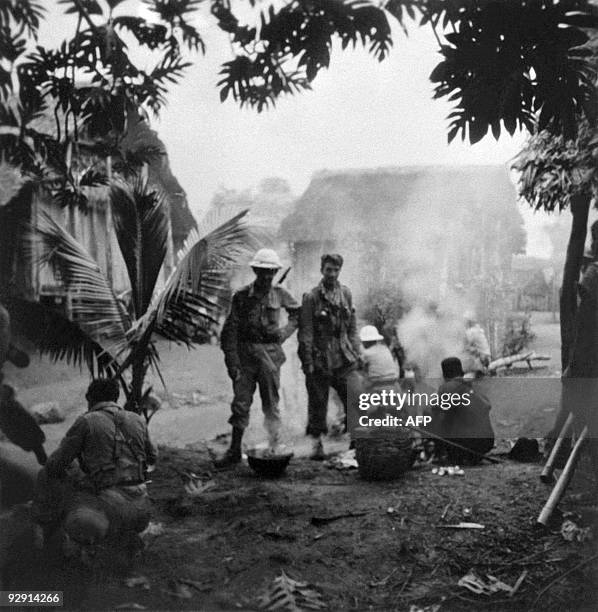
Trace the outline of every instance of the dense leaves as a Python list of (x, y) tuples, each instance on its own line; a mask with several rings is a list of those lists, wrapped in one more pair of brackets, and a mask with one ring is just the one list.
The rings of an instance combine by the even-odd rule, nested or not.
[(536, 210), (560, 211), (570, 206), (572, 197), (581, 194), (598, 195), (598, 132), (585, 122), (581, 126), (577, 137), (573, 140), (568, 140), (561, 136), (557, 137), (546, 131), (542, 131), (530, 137), (516, 159), (513, 167), (520, 173), (518, 182), (519, 192)]
[[(130, 7), (121, 0), (60, 0), (66, 13), (77, 15), (77, 25), (72, 37), (56, 48), (30, 47), (44, 14), (41, 3), (34, 0), (5, 0), (0, 8), (0, 106), (15, 97), (22, 112), (18, 118), (18, 131), (0, 134), (0, 143), (6, 158), (37, 174), (45, 163), (53, 163), (49, 153), (61, 153), (48, 142), (78, 141), (83, 133), (92, 138), (112, 138), (126, 129), (128, 116), (143, 109), (158, 114), (165, 103), (169, 87), (180, 80), (190, 63), (183, 52), (204, 51), (204, 42), (194, 23), (195, 14), (207, 4), (218, 27), (229, 36), (234, 57), (222, 65), (218, 87), (223, 101), (229, 98), (260, 111), (274, 105), (279, 96), (307, 91), (322, 69), (328, 68), (335, 39), (343, 47), (362, 45), (378, 60), (386, 58), (393, 43), (391, 21), (397, 22), (405, 31), (408, 23), (433, 28), (443, 58), (431, 75), (437, 97), (446, 97), (456, 105), (449, 118), (449, 141), (459, 135), (474, 144), (490, 131), (497, 138), (503, 129), (510, 133), (538, 122), (541, 129), (574, 138), (577, 121), (584, 114), (591, 124), (596, 118), (597, 99), (592, 84), (594, 74), (587, 60), (586, 29), (597, 27), (587, 0), (388, 0), (381, 4), (368, 0), (293, 0), (287, 3), (217, 0), (143, 0), (155, 17), (151, 20), (126, 12)], [(148, 70), (134, 63), (127, 44), (132, 41), (156, 55), (155, 68)], [(36, 129), (32, 117), (42, 112), (55, 119), (52, 132)]]
[(110, 196), (117, 239), (127, 268), (131, 286), (134, 314), (138, 317), (143, 315), (150, 303), (162, 265), (166, 257), (168, 249), (169, 220), (168, 205), (164, 194), (148, 186), (144, 180), (138, 179), (130, 185), (123, 182), (116, 182), (111, 185)]
[(50, 264), (70, 296), (71, 308), (66, 316), (41, 304), (19, 301), (18, 308), (32, 321), (27, 335), (44, 353), (71, 363), (88, 365), (90, 372), (116, 373), (121, 376), (127, 397), (133, 406), (141, 406), (145, 374), (150, 366), (158, 367), (158, 353), (154, 340), (155, 333), (191, 346), (200, 330), (205, 332), (214, 328), (228, 303), (230, 270), (240, 255), (256, 247), (255, 241), (244, 220), (246, 210), (228, 219), (214, 212), (199, 231), (193, 230), (179, 256), (179, 260), (161, 289), (157, 289), (159, 275), (167, 259), (167, 243), (169, 228), (169, 206), (161, 193), (139, 179), (129, 185), (119, 181), (110, 185), (110, 196), (118, 243), (129, 275), (131, 290), (131, 307), (125, 308), (123, 300), (115, 295), (107, 278), (83, 247), (67, 231), (46, 215), (40, 217), (33, 231), (41, 264)]
[(104, 349), (107, 354), (119, 355), (125, 348), (124, 338), (126, 330), (130, 327), (130, 322), (121, 307), (108, 281), (98, 265), (82, 246), (63, 228), (47, 215), (41, 215), (33, 231), (39, 248), (41, 264), (46, 263), (52, 267), (56, 274), (62, 281), (72, 298), (72, 321), (90, 338)]
[[(77, 24), (72, 36), (54, 48), (28, 45), (35, 38), (43, 12), (40, 4), (32, 0), (6, 0), (0, 8), (0, 113), (3, 126), (11, 126), (13, 130), (0, 129), (0, 145), (6, 159), (21, 167), (25, 172), (36, 175), (61, 173), (70, 162), (66, 143), (78, 143), (82, 137), (114, 142), (126, 131), (128, 119), (147, 110), (157, 114), (166, 102), (167, 89), (181, 78), (189, 62), (183, 56), (183, 49), (203, 52), (203, 43), (198, 30), (187, 20), (199, 2), (187, 0), (159, 0), (147, 3), (155, 10), (157, 22), (149, 21), (135, 15), (125, 14), (122, 0), (61, 0), (65, 13), (77, 15)], [(125, 39), (128, 35), (157, 58), (153, 70), (144, 70), (132, 60)], [(46, 119), (41, 126), (38, 120), (41, 115)], [(68, 198), (67, 192), (68, 205), (78, 198)]]
[(110, 354), (78, 325), (70, 319), (62, 312), (43, 304), (22, 299), (11, 298), (5, 304), (10, 311), (12, 326), (16, 333), (34, 343), (42, 355), (47, 355), (54, 361), (63, 360), (73, 365), (87, 368), (91, 376), (112, 376), (118, 369), (119, 363), (115, 355)]
[(223, 77), (218, 84), (221, 88), (221, 99), (225, 100), (230, 95), (242, 105), (246, 104), (256, 107), (258, 111), (274, 103), (281, 93), (294, 93), (308, 89), (320, 70), (329, 66), (333, 40), (339, 38), (343, 49), (361, 43), (379, 60), (383, 60), (387, 55), (392, 43), (390, 26), (385, 13), (371, 3), (361, 0), (342, 1), (336, 0), (313, 0), (307, 3), (295, 0), (277, 11), (271, 4), (266, 12), (261, 12), (259, 29), (242, 26), (225, 1), (214, 1), (212, 9), (222, 30), (230, 33), (236, 53), (236, 58), (225, 64), (221, 73)]
[(445, 59), (431, 73), (431, 80), (437, 84), (435, 96), (456, 100), (456, 108), (450, 115), (449, 141), (459, 134), (473, 143), (482, 139), (490, 128), (497, 139), (502, 125), (511, 134), (522, 128), (532, 130), (537, 119), (540, 128), (574, 138), (578, 119), (585, 114), (591, 122), (595, 122), (598, 102), (593, 83), (595, 75), (587, 60), (588, 50), (579, 48), (589, 39), (581, 28), (597, 27), (598, 20), (587, 11), (587, 3), (574, 0), (536, 0), (525, 2), (499, 1), (472, 2), (459, 13), (455, 31), (446, 35), (447, 44), (440, 49)]

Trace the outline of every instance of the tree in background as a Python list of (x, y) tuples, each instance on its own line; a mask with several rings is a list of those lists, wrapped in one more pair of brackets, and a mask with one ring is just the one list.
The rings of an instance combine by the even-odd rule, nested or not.
[[(591, 123), (596, 119), (596, 99), (591, 66), (582, 45), (588, 40), (583, 29), (597, 26), (587, 0), (388, 0), (380, 5), (366, 0), (294, 0), (286, 4), (250, 0), (233, 5), (227, 0), (209, 0), (210, 12), (219, 28), (229, 34), (235, 58), (223, 64), (219, 86), (222, 101), (228, 97), (261, 110), (273, 104), (279, 96), (308, 90), (321, 69), (328, 67), (334, 39), (344, 48), (361, 44), (380, 62), (387, 56), (393, 41), (391, 22), (396, 21), (404, 30), (407, 23), (433, 27), (442, 59), (430, 76), (436, 87), (436, 97), (446, 97), (456, 105), (450, 117), (449, 140), (460, 134), (474, 144), (490, 131), (497, 138), (503, 128), (511, 134), (518, 128), (532, 129), (537, 118), (540, 129), (573, 136), (579, 116), (585, 115)], [(180, 79), (189, 63), (183, 51), (204, 51), (203, 39), (191, 20), (203, 3), (199, 0), (145, 0), (155, 16), (155, 21), (126, 13), (124, 0), (59, 0), (77, 20), (73, 36), (55, 48), (37, 47), (32, 51), (44, 12), (39, 0), (6, 0), (0, 8), (0, 123), (0, 144), (7, 159), (36, 174), (43, 173), (45, 164), (68, 170), (69, 144), (76, 143), (84, 125), (91, 136), (107, 137), (112, 148), (124, 132), (130, 111), (140, 109), (158, 114), (165, 102), (169, 85)], [(133, 61), (126, 41), (132, 38), (139, 46), (156, 57), (155, 67), (147, 72)], [(48, 108), (54, 113), (55, 133), (36, 129), (35, 120)], [(62, 178), (75, 190), (80, 182), (93, 183), (92, 176), (69, 176), (67, 171)], [(236, 13), (247, 14), (249, 8), (254, 24), (244, 24)]]
[[(545, 130), (540, 130), (531, 135), (515, 162), (514, 168), (519, 171), (519, 192), (535, 210), (543, 210), (547, 212), (561, 212), (567, 209), (571, 210), (572, 222), (566, 253), (560, 299), (561, 351), (561, 364), (563, 372), (568, 364), (574, 338), (574, 322), (577, 309), (577, 285), (582, 265), (590, 206), (598, 194), (598, 132), (593, 124), (583, 119), (575, 138), (571, 139), (563, 135), (557, 136)], [(598, 34), (594, 30), (584, 48), (584, 52), (594, 69), (598, 69)], [(591, 85), (598, 91), (598, 80), (594, 80)]]
[(537, 210), (560, 212), (567, 209), (571, 210), (572, 222), (566, 254), (560, 300), (561, 328), (561, 369), (566, 369), (574, 336), (574, 320), (577, 307), (577, 286), (584, 254), (590, 205), (598, 192), (598, 133), (585, 122), (575, 140), (567, 140), (562, 136), (556, 137), (545, 131), (531, 135), (513, 167), (520, 172), (519, 185), (520, 194)]

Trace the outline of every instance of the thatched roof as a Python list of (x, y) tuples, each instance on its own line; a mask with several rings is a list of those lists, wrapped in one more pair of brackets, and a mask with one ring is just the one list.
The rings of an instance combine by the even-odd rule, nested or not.
[(425, 230), (431, 221), (452, 224), (460, 224), (465, 227), (479, 226), (481, 219), (491, 231), (493, 219), (512, 220), (514, 230), (521, 227), (521, 217), (516, 204), (516, 193), (505, 166), (410, 166), (406, 167), (364, 170), (324, 171), (315, 174), (308, 188), (296, 203), (293, 213), (284, 220), (281, 227), (282, 237), (291, 242), (302, 242), (346, 239), (349, 233), (359, 237), (365, 234), (384, 242), (392, 240), (396, 226), (404, 223), (406, 210), (410, 211), (409, 222), (418, 224), (413, 230)]

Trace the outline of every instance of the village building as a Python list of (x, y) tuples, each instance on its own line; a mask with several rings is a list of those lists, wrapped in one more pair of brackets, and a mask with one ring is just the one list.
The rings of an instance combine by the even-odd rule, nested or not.
[(512, 255), (525, 249), (525, 236), (514, 187), (504, 166), (410, 166), (397, 168), (347, 171), (323, 171), (316, 174), (305, 192), (296, 202), (294, 210), (282, 223), (281, 234), (293, 250), (293, 277), (299, 289), (305, 289), (319, 279), (319, 254), (330, 251), (343, 252), (348, 260), (342, 275), (357, 295), (385, 281), (423, 273), (430, 277), (429, 287), (436, 289), (434, 297), (441, 298), (449, 285), (470, 284), (474, 278), (496, 272), (506, 276), (510, 272)]
[[(72, 236), (83, 245), (109, 279), (116, 294), (123, 295), (129, 290), (128, 276), (112, 224), (108, 186), (86, 187), (87, 202), (85, 207), (65, 206), (54, 198), (43, 184), (24, 180), (17, 169), (3, 162), (0, 167), (0, 299), (18, 298), (37, 301), (68, 311), (70, 298), (60, 280), (49, 267), (36, 265), (37, 260), (35, 242), (30, 238), (28, 227), (34, 225), (40, 213), (45, 213), (69, 231)], [(143, 166), (141, 172), (150, 185), (165, 192), (170, 211), (170, 226), (168, 252), (159, 283), (163, 283), (171, 272), (178, 252), (191, 229), (197, 225), (187, 203), (186, 195), (171, 170), (164, 146), (156, 134), (145, 125), (142, 130), (144, 139), (161, 152)], [(81, 155), (88, 154), (84, 142), (80, 147)]]
[(320, 255), (325, 252), (341, 252), (346, 259), (341, 278), (352, 290), (359, 312), (370, 293), (383, 286), (398, 287), (402, 295), (411, 305), (436, 306), (452, 301), (470, 307), (487, 326), (493, 345), (499, 345), (501, 329), (489, 327), (492, 321), (502, 320), (513, 302), (510, 288), (512, 257), (525, 249), (525, 233), (515, 191), (506, 166), (422, 166), (342, 171), (322, 171), (315, 174), (306, 190), (297, 201), (293, 212), (281, 223), (281, 237), (288, 243), (292, 256), (293, 268), (289, 285), (298, 296), (319, 281)]

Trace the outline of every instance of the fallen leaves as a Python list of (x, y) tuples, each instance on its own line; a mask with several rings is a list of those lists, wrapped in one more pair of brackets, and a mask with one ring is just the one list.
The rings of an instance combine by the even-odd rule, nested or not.
[(591, 539), (592, 535), (590, 527), (583, 528), (579, 527), (576, 523), (568, 519), (562, 523), (560, 533), (564, 540), (571, 542), (583, 542)]
[(511, 597), (518, 591), (528, 573), (526, 569), (521, 575), (513, 587), (493, 576), (487, 574), (485, 579), (481, 577), (474, 572), (470, 572), (461, 578), (458, 582), (458, 586), (465, 588), (478, 595), (490, 596), (502, 591), (507, 593)]
[(301, 612), (305, 610), (320, 610), (327, 607), (321, 598), (321, 594), (307, 583), (295, 580), (290, 577), (282, 570), (281, 574), (275, 578), (266, 593), (259, 598), (259, 604), (261, 609), (270, 611)]

